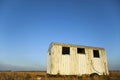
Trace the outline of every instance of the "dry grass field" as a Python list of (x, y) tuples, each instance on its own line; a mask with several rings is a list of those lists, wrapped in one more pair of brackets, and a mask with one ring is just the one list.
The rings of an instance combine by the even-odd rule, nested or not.
[[(59, 77), (61, 76), (57, 77), (52, 76), (54, 77), (48, 77), (46, 76), (46, 72), (44, 71), (1, 71), (0, 74), (0, 80), (94, 80), (92, 79), (90, 79), (89, 76), (85, 76), (79, 77), (76, 76), (72, 77), (68, 76), (70, 77), (65, 76)], [(95, 80), (120, 80), (120, 71), (110, 71), (109, 79), (104, 79), (103, 76), (98, 79), (94, 79)]]
[(120, 71), (109, 71), (110, 80), (120, 80)]

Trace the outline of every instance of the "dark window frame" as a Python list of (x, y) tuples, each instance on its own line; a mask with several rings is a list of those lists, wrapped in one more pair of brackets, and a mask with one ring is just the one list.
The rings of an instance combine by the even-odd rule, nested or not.
[(100, 55), (99, 50), (93, 50), (93, 57), (96, 58), (100, 58)]
[(77, 53), (80, 54), (85, 54), (85, 48), (77, 48)]
[(62, 47), (62, 55), (70, 55), (70, 47)]

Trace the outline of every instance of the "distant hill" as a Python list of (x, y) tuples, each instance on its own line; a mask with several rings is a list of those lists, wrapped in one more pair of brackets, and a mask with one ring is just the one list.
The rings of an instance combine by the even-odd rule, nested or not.
[(20, 66), (12, 65), (8, 64), (4, 64), (0, 63), (0, 71), (5, 71), (9, 70), (18, 71), (25, 71), (38, 70), (42, 70), (44, 69), (32, 67)]

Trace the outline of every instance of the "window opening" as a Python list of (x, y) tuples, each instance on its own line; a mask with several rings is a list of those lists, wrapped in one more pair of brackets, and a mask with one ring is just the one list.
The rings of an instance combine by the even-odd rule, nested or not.
[(100, 56), (99, 55), (99, 51), (97, 50), (93, 50), (93, 55), (95, 58), (99, 58)]
[(83, 48), (77, 48), (77, 53), (80, 54), (85, 54), (85, 49)]
[(62, 47), (62, 54), (65, 55), (69, 55), (70, 53), (70, 48), (68, 47)]

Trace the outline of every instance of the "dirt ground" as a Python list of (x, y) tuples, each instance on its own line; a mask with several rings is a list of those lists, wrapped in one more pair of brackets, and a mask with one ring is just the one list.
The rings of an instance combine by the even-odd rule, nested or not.
[(62, 76), (56, 77), (52, 76), (54, 77), (50, 77), (46, 76), (46, 71), (1, 71), (0, 74), (0, 80), (120, 80), (120, 71), (109, 71), (110, 75), (109, 73), (109, 78), (108, 79), (104, 79), (104, 76), (99, 77), (99, 79), (92, 79), (88, 76), (84, 76), (80, 77), (76, 76), (70, 77), (63, 76), (61, 77)]

